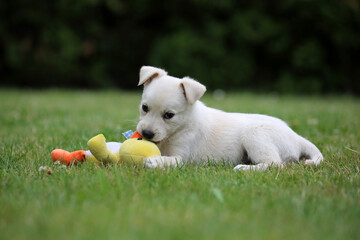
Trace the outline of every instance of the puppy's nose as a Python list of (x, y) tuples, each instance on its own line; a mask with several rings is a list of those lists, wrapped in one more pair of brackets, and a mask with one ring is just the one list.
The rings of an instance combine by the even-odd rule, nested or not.
[(150, 139), (149, 140), (153, 138), (155, 134), (151, 131), (145, 129), (145, 130), (142, 131), (142, 136), (146, 138), (146, 139)]

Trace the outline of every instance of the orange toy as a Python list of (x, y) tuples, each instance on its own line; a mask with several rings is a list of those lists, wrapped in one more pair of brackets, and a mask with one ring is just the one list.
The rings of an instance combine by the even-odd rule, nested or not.
[[(51, 157), (53, 161), (54, 162), (58, 161), (63, 164), (68, 166), (74, 164), (72, 165), (76, 165), (80, 162), (82, 162), (86, 160), (86, 156), (90, 154), (90, 156), (94, 158), (90, 152), (91, 151), (77, 150), (79, 151), (69, 152), (68, 151), (61, 149), (56, 149), (51, 152)], [(137, 131), (133, 132), (132, 131), (128, 131), (128, 132), (123, 133), (126, 138), (143, 138)], [(126, 136), (127, 133), (132, 135), (130, 135)], [(119, 148), (121, 144), (122, 143), (120, 143)]]
[(134, 133), (130, 138), (143, 138), (143, 136), (141, 136), (136, 130)]
[(56, 149), (51, 152), (51, 157), (53, 161), (53, 162), (60, 161), (60, 163), (64, 164), (68, 166), (71, 164), (77, 165), (76, 164), (79, 162), (83, 162), (85, 159), (86, 151), (80, 150), (72, 152), (69, 152), (65, 150), (61, 149)]

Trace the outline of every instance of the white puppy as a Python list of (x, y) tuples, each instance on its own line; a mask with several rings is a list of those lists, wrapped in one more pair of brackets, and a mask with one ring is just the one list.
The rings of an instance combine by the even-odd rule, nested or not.
[[(162, 156), (147, 158), (145, 165), (150, 168), (157, 167), (177, 166), (185, 161), (198, 161), (210, 159), (216, 161), (229, 161), (238, 165), (233, 169), (246, 170), (263, 170), (272, 164), (280, 166), (285, 163), (293, 161), (298, 161), (302, 158), (306, 159), (306, 164), (318, 164), (323, 160), (323, 156), (316, 146), (304, 138), (295, 133), (286, 123), (276, 118), (264, 115), (254, 114), (228, 113), (215, 109), (207, 107), (199, 100), (206, 90), (205, 86), (187, 76), (181, 79), (167, 75), (164, 70), (148, 66), (143, 66), (140, 71), (140, 78), (139, 85), (145, 85), (140, 106), (140, 120), (137, 126), (137, 131), (147, 139), (156, 143), (160, 149)], [(248, 161), (255, 165), (245, 165)]]

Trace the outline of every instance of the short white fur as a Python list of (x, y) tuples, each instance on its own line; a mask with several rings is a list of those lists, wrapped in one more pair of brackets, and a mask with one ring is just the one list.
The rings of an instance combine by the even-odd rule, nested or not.
[[(199, 101), (207, 89), (202, 84), (188, 77), (178, 78), (170, 76), (164, 70), (149, 66), (143, 66), (140, 71), (139, 85), (145, 85), (140, 106), (140, 120), (137, 126), (137, 130), (140, 134), (145, 130), (153, 132), (155, 136), (150, 140), (156, 143), (160, 149), (162, 156), (147, 159), (145, 165), (150, 168), (158, 167), (163, 168), (170, 166), (177, 166), (187, 161), (193, 161), (198, 162), (202, 160), (211, 159), (218, 162), (227, 161), (237, 164), (234, 170), (265, 170), (271, 165), (281, 166), (286, 163), (298, 161), (302, 158), (306, 158), (305, 165), (317, 165), (323, 160), (323, 156), (316, 146), (296, 133), (281, 120), (274, 117), (256, 114), (228, 113), (208, 107)], [(164, 118), (166, 112), (174, 114), (171, 119)], [(242, 164), (249, 159), (254, 165)], [(147, 113), (143, 109), (144, 104), (147, 108)]]

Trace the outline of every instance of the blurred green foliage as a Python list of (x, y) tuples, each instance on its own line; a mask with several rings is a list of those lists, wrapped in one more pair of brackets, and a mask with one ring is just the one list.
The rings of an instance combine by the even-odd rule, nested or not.
[(0, 2), (0, 63), (1, 85), (40, 87), (119, 87), (128, 89), (136, 86), (139, 68), (143, 65), (152, 65), (164, 68), (172, 75), (181, 77), (189, 75), (205, 84), (211, 89), (219, 88), (285, 92), (286, 93), (322, 93), (333, 92), (360, 93), (360, 4), (358, 0), (281, 0), (277, 1), (197, 0), (150, 1), (142, 0), (121, 1), (117, 0), (57, 0), (45, 1), (14, 0)]

